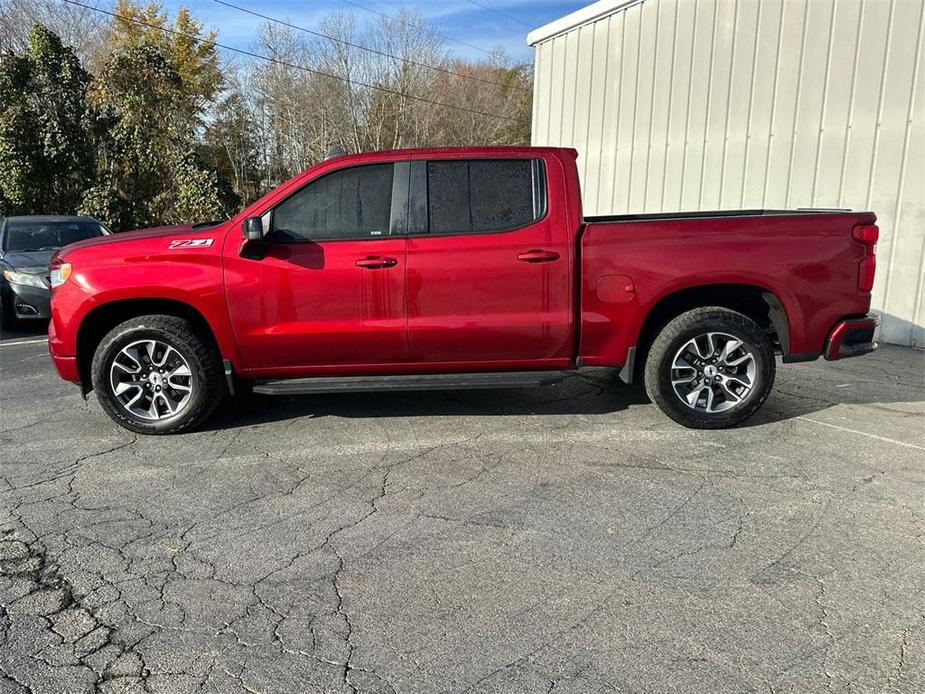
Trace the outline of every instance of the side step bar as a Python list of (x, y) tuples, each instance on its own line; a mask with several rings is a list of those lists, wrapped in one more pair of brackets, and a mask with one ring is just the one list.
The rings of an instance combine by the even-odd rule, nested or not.
[(562, 381), (568, 372), (562, 371), (524, 371), (516, 372), (459, 373), (342, 377), (320, 377), (281, 379), (257, 381), (253, 388), (253, 393), (269, 395), (282, 395), (359, 392), (481, 389), (528, 388), (554, 384)]

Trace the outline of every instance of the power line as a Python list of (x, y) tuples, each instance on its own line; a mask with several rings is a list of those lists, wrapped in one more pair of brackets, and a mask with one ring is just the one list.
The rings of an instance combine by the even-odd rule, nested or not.
[(367, 12), (374, 14), (391, 21), (400, 23), (405, 25), (432, 33), (448, 41), (491, 55), (494, 53), (487, 49), (455, 39), (435, 29), (386, 14), (377, 10), (372, 9), (352, 0), (342, 0), (340, 1)]
[(511, 20), (529, 28), (533, 28), (532, 25), (506, 13), (483, 4), (474, 0), (466, 0), (471, 4), (475, 6)]
[[(303, 71), (350, 84), (368, 88), (393, 95), (453, 110), (504, 120), (513, 121), (513, 117), (453, 105), (419, 96), (408, 94), (389, 88), (357, 81), (322, 71), (291, 63), (253, 52), (212, 41), (213, 45), (222, 49), (286, 67)], [(63, 2), (111, 16), (111, 17), (171, 34), (202, 42), (200, 37), (190, 34), (170, 29), (122, 15), (73, 0), (62, 0)]]
[[(412, 60), (383, 51), (335, 37), (257, 12), (223, 0), (212, 0), (214, 2), (259, 18), (298, 30), (306, 33), (361, 50), (419, 67), (473, 81), (504, 88), (509, 86), (502, 83), (456, 72), (448, 69)], [(523, 91), (529, 91), (524, 88), (511, 85), (511, 88)]]

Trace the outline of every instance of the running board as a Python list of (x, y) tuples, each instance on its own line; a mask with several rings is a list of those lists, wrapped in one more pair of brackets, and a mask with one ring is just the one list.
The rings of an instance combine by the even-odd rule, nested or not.
[(563, 371), (524, 371), (517, 372), (455, 373), (345, 377), (314, 377), (257, 381), (252, 389), (254, 393), (268, 395), (283, 395), (360, 392), (405, 391), (476, 389), (529, 388), (554, 384), (563, 380), (567, 373)]

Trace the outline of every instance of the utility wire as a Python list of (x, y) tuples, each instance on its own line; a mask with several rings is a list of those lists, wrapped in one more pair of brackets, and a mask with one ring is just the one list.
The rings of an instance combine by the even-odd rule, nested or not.
[(467, 0), (470, 4), (498, 15), (532, 29), (532, 25), (502, 11), (498, 10), (474, 0)]
[(493, 55), (493, 51), (478, 46), (455, 39), (435, 29), (386, 14), (377, 10), (372, 9), (352, 0), (342, 0), (340, 1), (357, 8), (389, 20), (432, 33), (448, 41), (476, 50), (480, 51), (489, 55)]
[[(502, 120), (513, 121), (513, 117), (496, 114), (454, 105), (406, 93), (385, 87), (370, 84), (284, 61), (260, 54), (212, 41), (213, 45), (222, 49), (272, 63), (347, 83), (375, 90), (393, 95), (449, 109)], [(202, 38), (194, 35), (170, 29), (122, 15), (74, 0), (62, 0), (62, 2), (98, 12), (119, 19), (174, 35), (181, 36), (196, 41), (203, 42)]]
[[(256, 17), (301, 31), (305, 33), (378, 55), (419, 67), (472, 81), (504, 88), (509, 86), (502, 83), (456, 72), (448, 69), (412, 60), (370, 47), (355, 43), (281, 20), (223, 0), (212, 0), (216, 3)], [(511, 85), (511, 87), (525, 92), (529, 90)]]

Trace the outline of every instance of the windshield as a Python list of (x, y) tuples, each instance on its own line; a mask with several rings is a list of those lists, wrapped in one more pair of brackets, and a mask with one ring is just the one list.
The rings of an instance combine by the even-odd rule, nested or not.
[(11, 220), (7, 223), (3, 250), (15, 251), (57, 250), (66, 245), (89, 238), (105, 235), (107, 231), (100, 223), (92, 220), (46, 221)]

